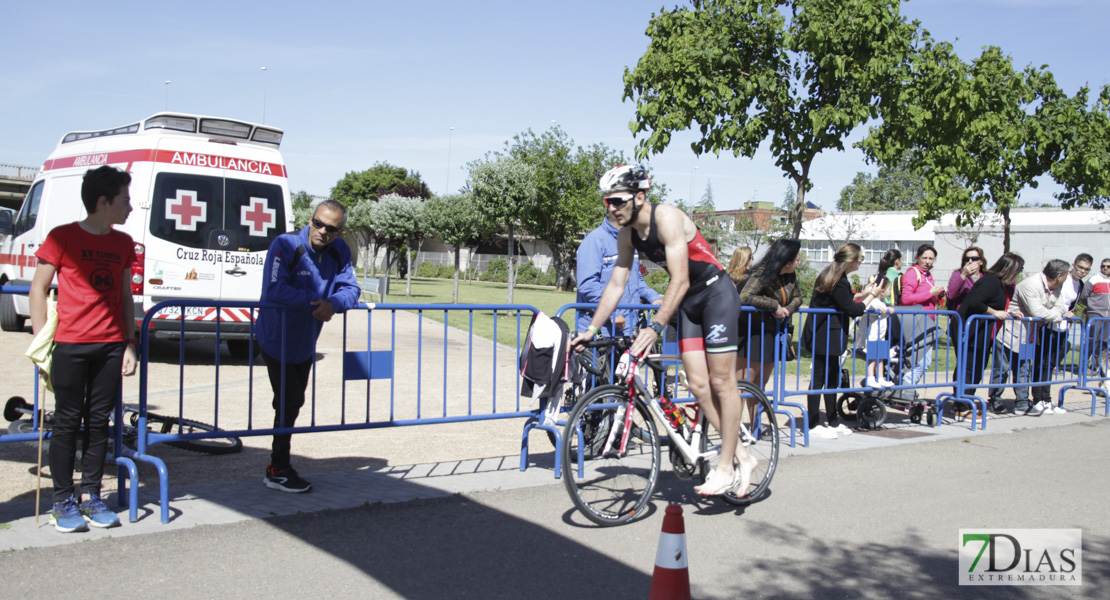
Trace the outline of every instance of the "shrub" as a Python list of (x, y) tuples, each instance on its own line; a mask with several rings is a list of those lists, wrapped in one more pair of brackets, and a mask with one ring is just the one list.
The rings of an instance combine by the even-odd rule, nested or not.
[(539, 278), (543, 275), (532, 262), (528, 262), (519, 268), (516, 274), (516, 279), (517, 283), (526, 284), (535, 284)]
[(659, 293), (664, 294), (669, 283), (669, 275), (665, 270), (660, 269), (648, 274), (645, 278), (645, 283)]
[(498, 258), (490, 261), (485, 272), (480, 276), (480, 280), (485, 281), (508, 283), (508, 263), (506, 259), (502, 258)]
[[(440, 265), (438, 269), (438, 277), (448, 279), (453, 279), (455, 272), (453, 265)], [(460, 271), (460, 277), (462, 277), (462, 273)]]
[(440, 270), (438, 265), (428, 261), (424, 261), (418, 265), (416, 272), (416, 276), (421, 277), (439, 277)]

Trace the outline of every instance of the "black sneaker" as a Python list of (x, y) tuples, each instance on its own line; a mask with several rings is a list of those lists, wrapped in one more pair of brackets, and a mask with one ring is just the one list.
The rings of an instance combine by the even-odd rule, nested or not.
[(266, 474), (263, 480), (264, 484), (270, 488), (292, 493), (302, 493), (311, 491), (312, 484), (300, 477), (296, 471), (291, 466), (283, 469), (274, 470), (272, 466), (268, 465), (266, 470)]

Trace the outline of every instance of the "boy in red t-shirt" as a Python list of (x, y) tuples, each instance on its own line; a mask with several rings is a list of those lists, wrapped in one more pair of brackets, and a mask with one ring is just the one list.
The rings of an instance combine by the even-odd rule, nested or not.
[[(88, 215), (84, 220), (54, 228), (36, 253), (38, 261), (29, 296), (33, 329), (36, 334), (46, 323), (46, 294), (56, 273), (58, 278), (58, 324), (50, 376), (56, 394), (49, 462), (54, 487), (51, 520), (59, 532), (87, 531), (86, 521), (94, 527), (112, 527), (120, 524), (119, 518), (101, 501), (100, 490), (106, 454), (109, 416), (115, 405), (123, 375), (132, 375), (136, 368), (134, 328), (134, 307), (130, 286), (130, 270), (135, 258), (132, 237), (112, 227), (124, 224), (131, 210), (129, 190), (130, 175), (113, 167), (105, 166), (86, 172), (80, 193)], [(73, 475), (76, 457), (76, 443), (82, 420), (86, 427), (80, 494), (75, 494)]]

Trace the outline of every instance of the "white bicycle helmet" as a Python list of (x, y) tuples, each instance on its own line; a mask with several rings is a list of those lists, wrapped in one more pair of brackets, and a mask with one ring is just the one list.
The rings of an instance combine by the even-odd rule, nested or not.
[(650, 179), (643, 167), (636, 165), (622, 165), (613, 168), (608, 171), (600, 178), (599, 185), (602, 195), (621, 190), (628, 190), (634, 192), (649, 190), (651, 186)]

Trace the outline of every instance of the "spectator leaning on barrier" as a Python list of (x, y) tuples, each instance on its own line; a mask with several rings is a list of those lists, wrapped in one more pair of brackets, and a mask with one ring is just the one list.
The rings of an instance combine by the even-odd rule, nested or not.
[[(1080, 299), (1087, 307), (1086, 315), (1087, 319), (1096, 318), (1110, 318), (1110, 258), (1102, 258), (1099, 273), (1093, 274), (1087, 282)], [(1107, 372), (1103, 364), (1110, 339), (1110, 323), (1103, 321), (1097, 321), (1087, 329), (1091, 338), (1090, 343), (1089, 362), (1087, 367), (1092, 375), (1104, 377)]]
[[(576, 274), (577, 286), (576, 303), (595, 304), (599, 302), (616, 264), (618, 254), (617, 239), (620, 229), (616, 224), (611, 214), (607, 213), (601, 224), (586, 236), (577, 251), (577, 267)], [(661, 303), (662, 296), (646, 284), (640, 272), (638, 255), (634, 255), (629, 281), (619, 304)], [(617, 310), (613, 319), (606, 321), (601, 330), (607, 337), (616, 334), (630, 336), (634, 335), (637, 319), (633, 310)], [(591, 311), (579, 309), (577, 313), (576, 331), (585, 331), (594, 315)]]
[(903, 264), (901, 252), (897, 248), (887, 249), (884, 255), (880, 260), (879, 265), (878, 274), (872, 282), (881, 276), (891, 283), (891, 292), (884, 295), (882, 299), (884, 303), (891, 305), (895, 305), (893, 290), (893, 284), (901, 273), (901, 269)]
[[(960, 268), (952, 273), (946, 289), (946, 309), (952, 311), (958, 311), (960, 305), (974, 284), (983, 274), (987, 261), (981, 247), (971, 246), (964, 250), (961, 257)], [(958, 358), (961, 322), (957, 319), (950, 319), (948, 331), (950, 344)], [(953, 381), (957, 381), (961, 377), (958, 365), (953, 368)]]
[[(1015, 383), (1044, 382), (1050, 377), (1054, 354), (1050, 343), (1046, 343), (1044, 333), (1049, 329), (1044, 324), (1053, 325), (1073, 316), (1070, 312), (1063, 312), (1057, 303), (1057, 293), (1068, 277), (1069, 264), (1064, 261), (1055, 259), (1048, 262), (1041, 273), (1023, 280), (1017, 284), (1009, 310), (1011, 316), (1017, 318), (1024, 316), (1042, 320), (1035, 323), (1012, 320), (1007, 320), (1001, 333), (1009, 354), (1008, 358)], [(1029, 394), (1024, 387), (1014, 387), (1017, 400), (1014, 411), (1033, 416), (1039, 416), (1047, 412), (1057, 412), (1051, 405), (1050, 399), (1051, 393), (1050, 384), (1032, 385), (1033, 402), (1029, 402)], [(1022, 370), (1018, 359), (1019, 343), (1032, 342), (1035, 346), (1032, 369)]]
[(739, 363), (747, 374), (747, 379), (763, 389), (774, 367), (776, 333), (787, 330), (792, 315), (798, 310), (802, 302), (795, 272), (800, 260), (800, 241), (793, 239), (781, 239), (774, 242), (758, 264), (753, 267), (740, 294), (741, 304), (757, 308), (761, 312), (740, 312), (740, 328), (741, 334), (738, 352)]
[(589, 326), (570, 342), (576, 350), (596, 336), (624, 293), (635, 251), (666, 268), (671, 278), (661, 305), (652, 320), (650, 328), (640, 330), (630, 349), (632, 355), (641, 356), (651, 348), (673, 315), (678, 319), (679, 346), (689, 388), (704, 414), (721, 436), (721, 449), (718, 463), (702, 485), (694, 489), (701, 495), (720, 495), (730, 490), (740, 497), (747, 496), (751, 474), (758, 462), (743, 446), (738, 445), (742, 405), (736, 384), (735, 371), (738, 340), (736, 328), (740, 310), (739, 295), (692, 220), (680, 210), (668, 205), (652, 205), (645, 200), (651, 181), (642, 167), (622, 165), (606, 172), (599, 183), (607, 208), (621, 228), (618, 238), (619, 255), (614, 270)]
[[(54, 228), (35, 254), (38, 261), (29, 292), (30, 312), (35, 334), (47, 323), (46, 294), (56, 273), (58, 278), (58, 321), (50, 376), (56, 396), (48, 462), (53, 482), (53, 506), (50, 519), (60, 532), (87, 531), (87, 524), (103, 528), (119, 525), (119, 519), (101, 500), (101, 485), (107, 448), (109, 417), (120, 394), (121, 375), (132, 375), (136, 368), (134, 313), (130, 272), (135, 256), (133, 238), (112, 228), (125, 223), (132, 209), (129, 196), (130, 175), (113, 167), (105, 166), (86, 172), (81, 185), (81, 199), (88, 214), (84, 220)], [(73, 479), (78, 438), (83, 420), (85, 425), (80, 493), (76, 495)]]
[[(867, 307), (878, 295), (875, 284), (867, 284), (860, 294), (853, 295), (847, 275), (857, 270), (863, 262), (862, 248), (852, 242), (840, 247), (835, 254), (833, 263), (826, 267), (817, 277), (810, 307), (816, 309), (835, 309), (836, 314), (815, 313), (808, 316), (802, 331), (802, 342), (813, 354), (810, 390), (836, 389), (840, 387), (840, 359), (848, 340), (848, 327), (850, 319), (861, 316)], [(828, 392), (824, 394), (827, 426), (820, 426), (820, 412), (821, 394), (812, 394), (808, 396), (809, 427), (814, 436), (824, 438), (836, 438), (838, 433), (846, 434), (852, 432), (847, 426), (837, 423), (837, 393)], [(892, 314), (894, 310), (888, 306), (882, 314)]]
[[(1073, 312), (1076, 305), (1085, 294), (1086, 288), (1083, 278), (1090, 274), (1093, 258), (1090, 254), (1082, 253), (1075, 257), (1067, 279), (1061, 286), (1057, 299), (1057, 306), (1067, 312)], [(1063, 320), (1050, 331), (1046, 331), (1046, 341), (1051, 340), (1052, 349), (1056, 352), (1052, 366), (1060, 366), (1071, 346), (1068, 340), (1067, 332), (1070, 324), (1067, 320)]]
[[(967, 332), (967, 354), (964, 373), (960, 374), (967, 385), (967, 395), (974, 395), (974, 386), (981, 381), (987, 362), (992, 354), (993, 342), (998, 325), (986, 320), (967, 321), (973, 316), (985, 315), (1000, 321), (1009, 318), (1008, 306), (1014, 292), (1016, 280), (1024, 268), (1024, 260), (1020, 255), (1006, 252), (991, 267), (982, 269), (981, 276), (964, 296), (958, 311)], [(1000, 400), (991, 402), (990, 410), (998, 415), (1005, 409)], [(957, 336), (949, 339), (959, 340), (958, 331)]]
[[(942, 285), (936, 285), (931, 273), (936, 256), (936, 249), (931, 244), (922, 244), (917, 249), (914, 265), (909, 268), (902, 277), (901, 306), (918, 306), (925, 310), (936, 310), (940, 299), (946, 294), (946, 288)], [(902, 377), (902, 385), (911, 386), (922, 381), (932, 362), (933, 344), (927, 342), (919, 356), (910, 358), (914, 361), (913, 369), (906, 369)], [(915, 331), (925, 328), (926, 324), (918, 321), (923, 317), (915, 316), (903, 323), (903, 329), (908, 325)], [(929, 319), (936, 320), (936, 315), (929, 315)]]
[[(318, 205), (309, 223), (297, 233), (282, 234), (271, 243), (263, 272), (262, 301), (284, 305), (286, 309), (261, 308), (259, 312), (258, 337), (274, 394), (275, 428), (293, 427), (304, 401), (317, 340), (323, 325), (336, 313), (342, 313), (358, 305), (360, 293), (352, 266), (350, 249), (340, 235), (347, 217), (345, 208), (336, 201), (328, 200)], [(301, 477), (290, 463), (291, 434), (274, 434), (271, 457), (263, 482), (268, 488), (297, 493), (311, 491), (312, 485)]]

